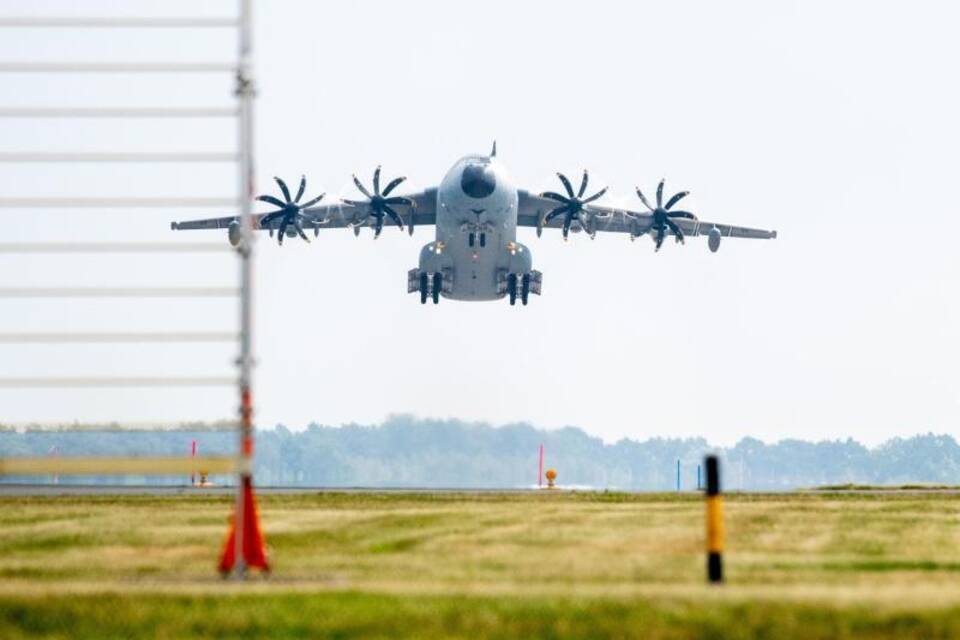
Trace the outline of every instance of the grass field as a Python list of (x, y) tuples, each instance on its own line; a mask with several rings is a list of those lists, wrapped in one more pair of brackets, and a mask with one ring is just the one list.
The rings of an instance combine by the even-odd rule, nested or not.
[(314, 494), (261, 496), (261, 513), (274, 567), (273, 575), (239, 584), (220, 580), (214, 570), (230, 509), (230, 499), (207, 497), (69, 497), (0, 499), (0, 638), (252, 637), (743, 638), (956, 638), (960, 630), (960, 497), (947, 494), (843, 494), (747, 495), (727, 497), (727, 584), (718, 588), (703, 584), (703, 502), (698, 496), (543, 493), (520, 494)]

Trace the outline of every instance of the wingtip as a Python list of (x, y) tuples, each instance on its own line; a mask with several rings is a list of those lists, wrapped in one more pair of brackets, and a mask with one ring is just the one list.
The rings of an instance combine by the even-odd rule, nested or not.
[(176, 222), (171, 222), (170, 225), (171, 230), (178, 230), (178, 223)]

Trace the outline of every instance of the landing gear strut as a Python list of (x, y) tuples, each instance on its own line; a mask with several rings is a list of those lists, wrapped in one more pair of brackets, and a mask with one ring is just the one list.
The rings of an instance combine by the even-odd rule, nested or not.
[(518, 282), (517, 275), (513, 273), (509, 273), (507, 277), (507, 293), (508, 291), (510, 305), (513, 306), (516, 304), (517, 294), (518, 293), (517, 286)]
[(442, 272), (437, 272), (433, 274), (433, 281), (432, 298), (434, 304), (438, 304), (442, 288), (443, 276)]
[(428, 295), (428, 274), (422, 273), (420, 277), (419, 287), (421, 304), (426, 304), (427, 299)]

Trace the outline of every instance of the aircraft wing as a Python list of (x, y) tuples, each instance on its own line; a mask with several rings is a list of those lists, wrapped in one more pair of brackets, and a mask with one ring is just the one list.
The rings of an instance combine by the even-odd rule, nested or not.
[[(369, 215), (369, 208), (365, 205), (354, 205), (337, 202), (302, 209), (303, 218), (302, 223), (306, 230), (313, 230), (316, 234), (321, 230), (371, 226), (374, 219)], [(393, 206), (403, 221), (405, 226), (409, 228), (417, 226), (436, 224), (436, 189), (429, 189), (424, 191), (403, 196), (411, 200), (412, 205), (397, 204)], [(240, 221), (240, 215), (172, 222), (171, 230), (229, 229), (231, 224)], [(262, 226), (260, 221), (270, 212), (253, 214), (254, 230), (275, 230), (279, 228), (282, 219), (277, 218)], [(385, 226), (394, 224), (387, 218)]]
[[(651, 213), (591, 205), (585, 206), (590, 223), (593, 227), (592, 231), (601, 232), (626, 233), (634, 237), (650, 232), (653, 228), (654, 219)], [(518, 215), (518, 226), (533, 227), (539, 229), (562, 229), (564, 220), (561, 215), (547, 222), (543, 222), (543, 217), (558, 205), (556, 201), (522, 190), (519, 192)], [(764, 239), (773, 239), (777, 237), (777, 232), (768, 230), (683, 218), (671, 218), (686, 237), (707, 235), (716, 227), (721, 237)], [(667, 235), (675, 235), (668, 228)]]

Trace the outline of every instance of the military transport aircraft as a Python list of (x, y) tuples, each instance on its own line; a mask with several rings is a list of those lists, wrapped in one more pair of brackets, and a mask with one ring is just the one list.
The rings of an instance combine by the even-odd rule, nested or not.
[[(470, 155), (461, 159), (448, 171), (439, 186), (406, 195), (391, 195), (406, 178), (394, 178), (381, 189), (381, 167), (374, 171), (371, 191), (354, 175), (353, 181), (364, 198), (319, 206), (322, 195), (301, 203), (307, 183), (302, 176), (295, 198), (283, 180), (275, 178), (284, 199), (264, 194), (256, 199), (278, 207), (275, 211), (252, 215), (253, 228), (277, 233), (281, 246), (285, 237), (298, 236), (309, 243), (305, 229), (312, 229), (315, 237), (324, 229), (351, 228), (357, 236), (363, 227), (369, 227), (376, 239), (386, 224), (394, 224), (412, 235), (416, 226), (435, 225), (435, 239), (422, 248), (418, 267), (408, 272), (408, 293), (419, 292), (421, 304), (443, 298), (472, 301), (495, 300), (508, 297), (512, 306), (519, 299), (526, 306), (530, 294), (541, 294), (542, 273), (533, 269), (530, 249), (517, 241), (517, 227), (534, 227), (539, 238), (544, 229), (560, 229), (565, 240), (571, 232), (583, 232), (592, 238), (599, 232), (628, 233), (631, 240), (649, 233), (658, 251), (669, 234), (681, 245), (687, 237), (707, 235), (710, 251), (717, 252), (722, 237), (771, 239), (777, 236), (776, 232), (701, 221), (692, 213), (672, 208), (689, 192), (679, 192), (663, 202), (664, 181), (659, 182), (654, 205), (638, 188), (636, 193), (647, 211), (635, 211), (601, 206), (594, 203), (606, 193), (606, 187), (586, 197), (589, 178), (585, 170), (577, 190), (564, 174), (557, 174), (565, 192), (534, 193), (514, 187), (497, 157), (495, 144), (490, 155)], [(236, 246), (243, 238), (240, 216), (171, 223), (172, 230), (227, 229), (230, 242)]]

